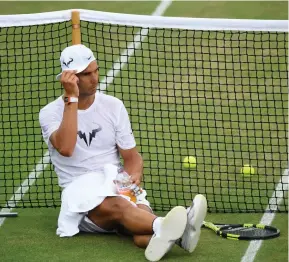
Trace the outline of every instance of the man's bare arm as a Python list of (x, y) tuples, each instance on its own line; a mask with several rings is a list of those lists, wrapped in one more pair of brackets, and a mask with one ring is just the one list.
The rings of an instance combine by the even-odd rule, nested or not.
[(59, 128), (59, 129), (52, 133), (51, 137), (50, 135), (50, 140), (53, 146), (60, 154), (64, 156), (69, 157), (72, 155), (76, 144), (77, 136), (77, 112), (78, 104), (76, 103), (70, 103), (69, 105), (65, 105), (63, 116), (63, 119)]
[(125, 150), (122, 149), (118, 147), (120, 153), (124, 161), (124, 169), (130, 176), (131, 174), (132, 179), (135, 184), (139, 185), (142, 179), (143, 171), (143, 161), (142, 157), (138, 152), (136, 148), (136, 147), (131, 149)]
[[(77, 117), (78, 103), (70, 103), (65, 105), (63, 114), (63, 118), (61, 123), (59, 129), (52, 133), (50, 140), (54, 148), (56, 148), (59, 153), (64, 156), (69, 157), (73, 154), (77, 139)], [(72, 97), (79, 97), (79, 91), (77, 83), (78, 83), (78, 79), (76, 75), (75, 76), (75, 71), (63, 71), (61, 78), (61, 82), (65, 90), (65, 96)]]

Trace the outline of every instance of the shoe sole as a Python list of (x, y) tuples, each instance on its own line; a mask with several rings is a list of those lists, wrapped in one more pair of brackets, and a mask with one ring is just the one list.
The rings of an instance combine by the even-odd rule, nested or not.
[(203, 195), (199, 194), (197, 195), (196, 195), (193, 201), (192, 205), (188, 214), (188, 221), (186, 227), (185, 232), (182, 238), (182, 245), (188, 252), (192, 253), (195, 249), (199, 240), (199, 239), (201, 232), (201, 227), (204, 220), (206, 216), (207, 210), (207, 201), (206, 199)]
[(160, 236), (153, 236), (150, 241), (145, 251), (145, 255), (146, 259), (153, 262), (158, 261), (168, 252), (178, 238), (179, 239), (183, 234), (187, 223), (187, 212), (185, 208), (180, 206), (177, 206), (172, 209), (165, 217), (161, 226)]

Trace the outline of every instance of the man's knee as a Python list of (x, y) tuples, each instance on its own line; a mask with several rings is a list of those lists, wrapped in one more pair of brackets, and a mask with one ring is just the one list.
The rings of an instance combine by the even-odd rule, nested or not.
[(132, 206), (132, 204), (128, 201), (125, 199), (121, 197), (108, 197), (101, 203), (102, 204), (95, 209), (97, 209), (97, 213), (105, 215), (109, 215), (112, 219), (118, 221), (122, 216), (124, 211), (125, 213), (127, 208)]
[(153, 213), (152, 209), (148, 206), (143, 204), (138, 204), (137, 207), (148, 212), (153, 214)]

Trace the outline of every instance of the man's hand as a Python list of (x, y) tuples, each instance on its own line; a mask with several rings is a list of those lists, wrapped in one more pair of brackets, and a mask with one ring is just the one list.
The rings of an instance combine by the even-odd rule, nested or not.
[(77, 76), (75, 75), (76, 71), (68, 70), (70, 71), (65, 71), (62, 73), (60, 81), (63, 86), (65, 90), (65, 96), (74, 97), (78, 97), (79, 95), (79, 91), (78, 84), (79, 80)]
[(136, 174), (130, 174), (132, 182), (138, 186), (140, 185), (142, 178), (142, 174), (138, 174), (134, 173)]
[(143, 161), (141, 156), (138, 152), (136, 148), (128, 149), (129, 150), (124, 150), (118, 147), (118, 149), (124, 161), (124, 170), (131, 176), (132, 182), (139, 186), (142, 180), (143, 168)]

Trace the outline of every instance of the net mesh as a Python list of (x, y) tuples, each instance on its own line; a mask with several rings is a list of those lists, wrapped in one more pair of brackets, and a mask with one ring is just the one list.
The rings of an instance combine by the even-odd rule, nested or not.
[[(148, 193), (148, 199), (155, 210), (167, 210), (176, 205), (189, 206), (193, 197), (199, 192), (208, 198), (208, 209), (212, 212), (264, 212), (276, 186), (287, 170), (287, 134), (286, 127), (288, 123), (287, 106), (288, 99), (287, 52), (288, 44), (287, 33), (277, 32), (210, 31), (175, 29), (152, 29), (81, 21), (82, 43), (91, 48), (97, 59), (106, 93), (121, 98), (129, 113), (138, 148), (144, 159), (144, 187)], [(42, 139), (38, 118), (38, 114), (41, 108), (62, 94), (62, 88), (55, 78), (60, 69), (59, 59), (61, 51), (71, 43), (71, 22), (19, 27), (0, 28), (0, 97), (0, 207), (7, 205), (11, 207), (48, 207), (60, 205), (60, 191), (54, 171), (47, 154), (47, 147)], [(282, 183), (269, 206), (269, 211), (288, 211), (285, 188)], [(187, 156), (196, 156), (197, 166), (191, 169), (183, 167), (183, 159)], [(243, 176), (240, 172), (244, 164), (252, 165), (255, 169), (255, 175)], [(128, 59), (119, 72), (115, 67), (115, 63), (120, 57)], [(8, 201), (22, 183), (16, 194), (16, 198), (25, 193), (23, 199)], [(131, 42), (135, 50), (132, 54), (124, 53)], [(103, 77), (111, 71), (113, 80)], [(142, 36), (141, 41), (134, 41), (137, 34)]]

